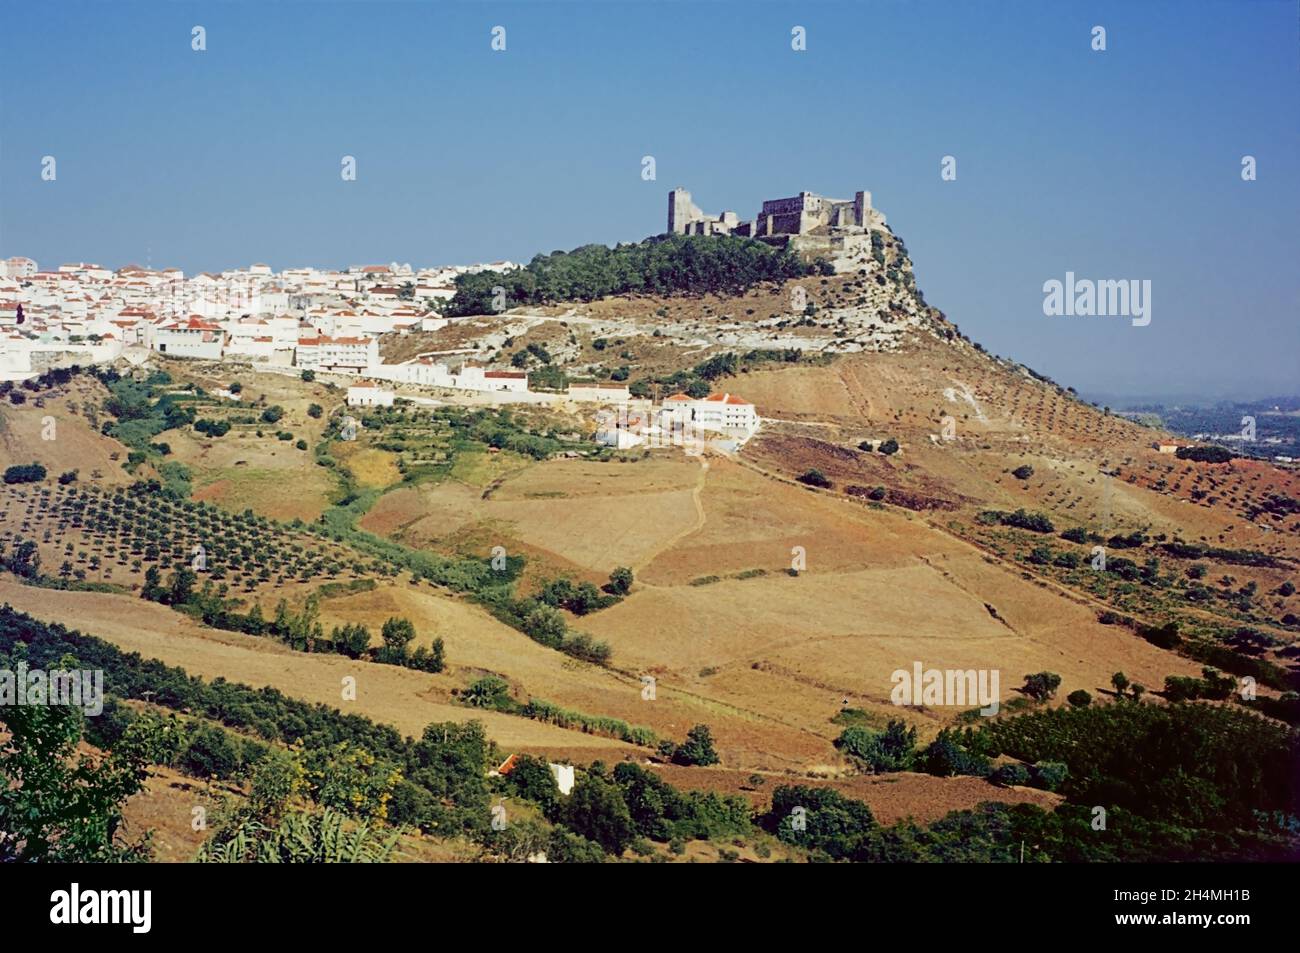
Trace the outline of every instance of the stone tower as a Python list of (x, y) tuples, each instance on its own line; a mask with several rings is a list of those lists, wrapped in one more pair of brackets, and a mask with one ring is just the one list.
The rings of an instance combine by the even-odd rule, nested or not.
[(864, 227), (868, 227), (869, 223), (868, 219), (871, 211), (871, 193), (868, 191), (859, 191), (855, 193), (854, 206), (855, 224)]
[(667, 232), (672, 233), (684, 234), (689, 223), (693, 220), (692, 209), (694, 208), (690, 192), (682, 188), (675, 188), (669, 192)]

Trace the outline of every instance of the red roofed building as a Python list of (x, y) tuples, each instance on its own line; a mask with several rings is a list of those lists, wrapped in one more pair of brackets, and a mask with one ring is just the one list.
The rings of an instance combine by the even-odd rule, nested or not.
[(225, 340), (225, 334), (221, 326), (191, 314), (188, 318), (163, 324), (152, 331), (151, 349), (167, 355), (213, 360), (220, 360), (223, 355)]
[(753, 404), (737, 395), (726, 393), (715, 393), (699, 399), (693, 399), (684, 394), (676, 394), (664, 399), (664, 412), (675, 423), (680, 425), (688, 422), (701, 429), (716, 431), (737, 435), (749, 435), (759, 428), (759, 419)]

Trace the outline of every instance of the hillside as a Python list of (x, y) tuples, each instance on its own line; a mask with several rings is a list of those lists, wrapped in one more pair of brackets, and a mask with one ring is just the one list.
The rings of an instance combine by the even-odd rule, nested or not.
[[(850, 273), (757, 281), (741, 293), (643, 294), (535, 304), (384, 342), (388, 360), (451, 349), (533, 372), (540, 393), (571, 380), (625, 380), (636, 395), (724, 391), (752, 400), (763, 426), (741, 449), (690, 456), (673, 449), (611, 451), (592, 444), (593, 409), (556, 397), (504, 408), (451, 395), (362, 412), (358, 433), (345, 437), (339, 383), (172, 359), (57, 383), (1, 410), (3, 466), (44, 465), (45, 477), (2, 487), (0, 600), (41, 620), (74, 626), (142, 657), (367, 718), (416, 738), (429, 723), (484, 727), (496, 754), (534, 754), (556, 762), (645, 765), (683, 790), (743, 797), (762, 808), (779, 784), (812, 782), (875, 806), (881, 818), (930, 820), (989, 801), (1057, 807), (1057, 795), (983, 780), (994, 768), (908, 771), (881, 782), (850, 743), (854, 732), (915, 731), (917, 750), (943, 749), (954, 731), (999, 724), (1066, 707), (1067, 695), (1127, 705), (1117, 672), (1157, 707), (1192, 696), (1294, 722), (1299, 597), (1298, 474), (1260, 461), (1192, 462), (1155, 449), (1168, 435), (1105, 412), (1025, 367), (987, 354), (920, 296), (903, 242), (891, 234)], [(976, 702), (897, 704), (896, 674), (914, 668), (997, 673), (999, 715), (981, 720)], [(716, 746), (717, 763), (686, 767), (674, 752), (702, 724)], [(379, 635), (393, 619), (411, 623), (411, 639), (395, 662)], [(1261, 700), (1236, 699), (1216, 681), (1222, 673), (1255, 678)], [(56, 441), (38, 439), (44, 414), (60, 421)], [(188, 581), (178, 580), (198, 546), (205, 560)], [(339, 695), (354, 677), (356, 698)]]

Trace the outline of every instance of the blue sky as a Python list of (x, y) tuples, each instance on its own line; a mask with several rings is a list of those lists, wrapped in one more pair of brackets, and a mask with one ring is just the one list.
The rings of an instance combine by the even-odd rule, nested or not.
[[(276, 267), (398, 261), (420, 265), (511, 258), (592, 242), (631, 241), (663, 230), (667, 190), (682, 184), (704, 209), (753, 215), (761, 201), (806, 189), (844, 198), (865, 187), (911, 250), (925, 297), (992, 352), (1013, 357), (1085, 393), (1217, 397), (1295, 392), (1300, 341), (1300, 76), (1297, 2), (1066, 3), (1032, 2), (640, 3), (49, 3), (6, 6), (0, 52), (0, 255), (27, 254), (46, 267), (77, 260), (213, 271), (263, 260)], [(1044, 317), (1042, 284), (1069, 271), (1081, 277), (1150, 279), (1153, 321), (1138, 329), (1122, 318)], [(1258, 180), (1241, 181), (1241, 156), (1256, 156)], [(357, 181), (340, 179), (341, 156), (357, 157)], [(507, 51), (490, 50), (492, 26), (506, 26)], [(57, 181), (40, 180), (41, 157), (57, 158)], [(1107, 28), (1107, 51), (1090, 50), (1092, 26)], [(957, 158), (957, 181), (940, 180), (942, 156)], [(807, 28), (807, 51), (791, 51), (792, 26)], [(192, 26), (206, 27), (207, 51), (191, 51)], [(643, 155), (656, 157), (657, 181), (640, 178)]]

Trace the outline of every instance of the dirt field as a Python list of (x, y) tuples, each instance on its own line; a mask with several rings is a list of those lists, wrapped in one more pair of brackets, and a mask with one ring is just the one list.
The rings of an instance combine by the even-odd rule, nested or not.
[(110, 486), (130, 483), (134, 478), (121, 467), (128, 457), (125, 448), (111, 438), (103, 436), (88, 420), (87, 411), (104, 398), (106, 392), (98, 382), (83, 376), (76, 378), (59, 392), (42, 397), (45, 407), (38, 406), (34, 397), (18, 407), (6, 401), (0, 403), (0, 471), (10, 466), (36, 462), (46, 466), (51, 481), (69, 470), (77, 470), (79, 482)]
[[(120, 648), (184, 668), (189, 673), (211, 679), (219, 677), (257, 687), (271, 685), (295, 697), (363, 715), (394, 726), (407, 735), (418, 736), (429, 722), (482, 720), (493, 740), (508, 748), (559, 746), (635, 750), (618, 742), (494, 712), (468, 708), (450, 703), (450, 677), (332, 656), (296, 652), (272, 640), (207, 629), (168, 608), (129, 597), (95, 593), (62, 592), (26, 587), (5, 578), (0, 579), (0, 599), (42, 620), (56, 621), (112, 642)], [(353, 703), (342, 699), (343, 678), (355, 677), (357, 698)]]

